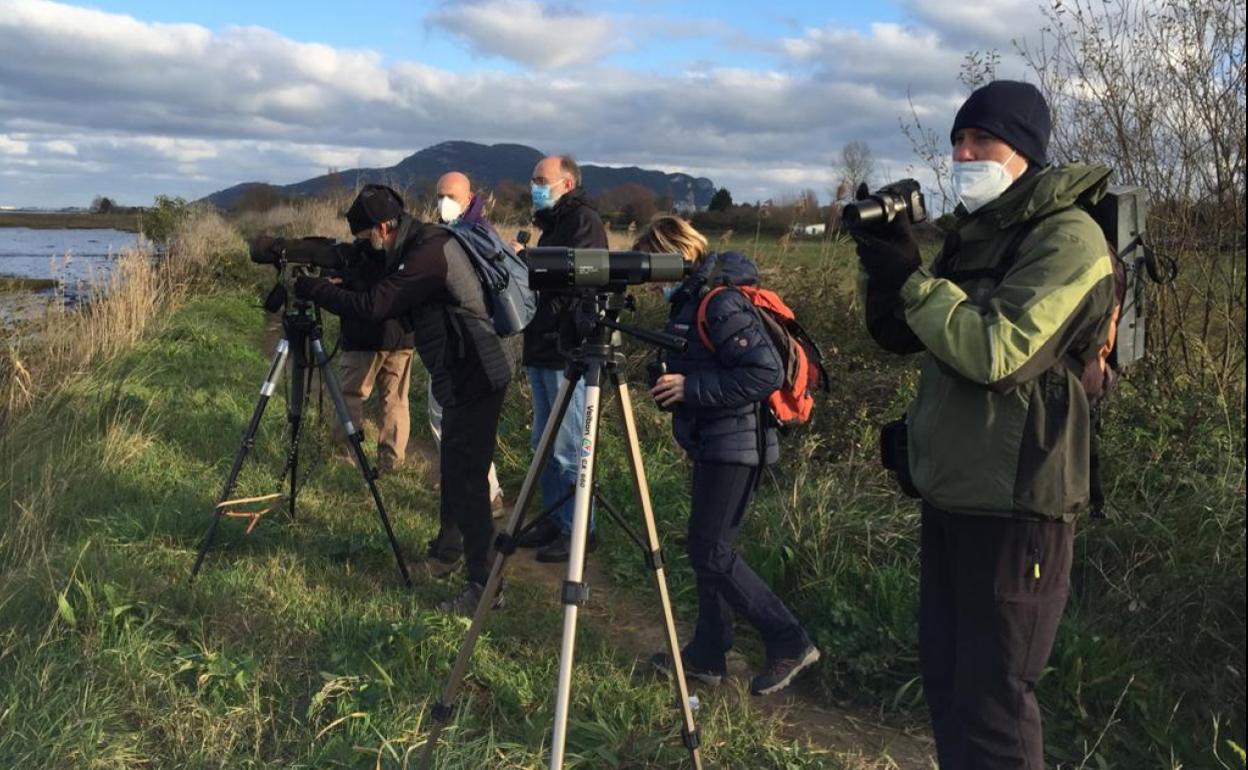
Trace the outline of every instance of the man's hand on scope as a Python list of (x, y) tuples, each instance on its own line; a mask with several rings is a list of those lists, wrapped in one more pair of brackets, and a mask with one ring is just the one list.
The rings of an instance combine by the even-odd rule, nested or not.
[[(913, 235), (908, 216), (896, 216), (888, 223), (870, 228), (860, 227), (850, 228), (850, 234), (857, 244), (857, 252), (860, 262), (874, 285), (882, 292), (896, 292), (921, 265), (918, 245)], [(870, 189), (863, 182), (856, 191), (856, 200), (863, 200), (870, 197)]]
[(682, 402), (684, 398), (684, 391), (685, 375), (676, 373), (668, 373), (660, 376), (657, 380), (655, 386), (649, 391), (657, 404), (663, 407), (670, 407)]
[[(297, 298), (303, 300), (311, 300), (316, 287), (322, 283), (333, 283), (335, 279), (326, 279), (304, 275), (300, 275), (295, 279), (294, 286), (294, 293)], [(337, 279), (339, 283), (342, 281)]]

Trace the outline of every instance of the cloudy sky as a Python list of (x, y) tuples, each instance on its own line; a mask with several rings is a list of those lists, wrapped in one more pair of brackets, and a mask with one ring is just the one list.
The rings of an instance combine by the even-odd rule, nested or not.
[(655, 167), (710, 177), (740, 199), (760, 199), (813, 186), (822, 196), (835, 179), (832, 165), (846, 141), (868, 141), (884, 175), (901, 176), (915, 160), (897, 125), (911, 96), (924, 121), (944, 133), (966, 91), (956, 78), (967, 51), (997, 49), (1004, 55), (999, 76), (1025, 76), (1011, 40), (1032, 37), (1041, 24), (1038, 0), (881, 1), (779, 0), (650, 0), (575, 2), (536, 0), (373, 0), (369, 3), (269, 0), (102, 0), (82, 5), (33, 0), (0, 0), (0, 206), (86, 206), (96, 194), (139, 205), (160, 192), (194, 198), (242, 181), (295, 182), (334, 168), (389, 166), (420, 148), (448, 139), (524, 143), (548, 152), (571, 151), (584, 162)]

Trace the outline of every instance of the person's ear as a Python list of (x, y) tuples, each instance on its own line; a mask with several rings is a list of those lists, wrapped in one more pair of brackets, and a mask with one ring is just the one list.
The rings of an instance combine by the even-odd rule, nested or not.
[(1015, 180), (1019, 179), (1026, 172), (1029, 167), (1030, 161), (1021, 154), (1016, 154), (1012, 164), (1018, 172), (1012, 174)]

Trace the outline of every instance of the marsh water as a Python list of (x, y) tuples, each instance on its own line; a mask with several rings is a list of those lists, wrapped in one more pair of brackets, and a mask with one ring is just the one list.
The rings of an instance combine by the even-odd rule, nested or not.
[(4, 286), (4, 278), (55, 280), (56, 287), (0, 289), (0, 327), (37, 314), (51, 302), (61, 301), (72, 304), (86, 294), (90, 284), (105, 280), (115, 265), (115, 258), (125, 250), (139, 245), (138, 235), (111, 229), (35, 229), (22, 227), (0, 228), (0, 287)]

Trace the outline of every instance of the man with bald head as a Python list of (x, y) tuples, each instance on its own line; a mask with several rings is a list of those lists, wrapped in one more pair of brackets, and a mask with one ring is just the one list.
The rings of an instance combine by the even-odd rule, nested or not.
[[(436, 191), (437, 201), (437, 215), (440, 222), (449, 226), (461, 224), (470, 225), (480, 223), (492, 229), (492, 225), (484, 218), (484, 200), (473, 193), (468, 176), (458, 171), (449, 171), (438, 180)], [(505, 513), (503, 491), (499, 483), (495, 465), (491, 463), (488, 476), (492, 514), (496, 519)], [(442, 408), (434, 396), (430, 379), (427, 395), (428, 415), (433, 435), (440, 448), (441, 436)]]
[[(537, 247), (607, 248), (607, 237), (600, 215), (580, 189), (581, 172), (571, 155), (554, 155), (542, 159), (534, 169), (531, 188), (535, 224), (542, 230)], [(579, 343), (575, 329), (572, 300), (569, 296), (539, 292), (537, 313), (524, 332), (523, 359), (532, 388), (534, 410), (531, 439), (535, 451), (555, 403), (567, 362), (564, 355)], [(541, 547), (537, 554), (538, 561), (558, 562), (567, 561), (574, 504), (569, 493), (576, 483), (585, 401), (585, 384), (583, 379), (578, 382), (564, 420), (556, 436), (553, 453), (543, 472), (540, 483), (544, 505), (547, 510), (564, 499), (539, 526), (519, 541), (523, 547)], [(589, 548), (597, 543), (591, 518)]]
[(439, 178), (436, 189), (438, 218), (442, 223), (450, 225), (459, 222), (461, 218), (477, 221), (483, 221), (481, 214), (482, 205), (478, 203), (471, 217), (464, 217), (477, 198), (472, 191), (469, 177), (460, 171), (450, 171)]

